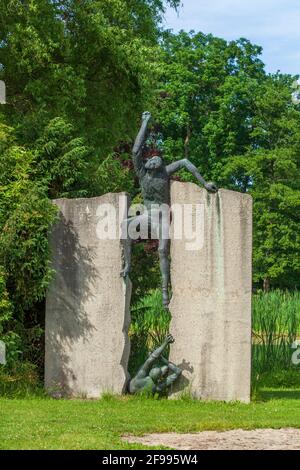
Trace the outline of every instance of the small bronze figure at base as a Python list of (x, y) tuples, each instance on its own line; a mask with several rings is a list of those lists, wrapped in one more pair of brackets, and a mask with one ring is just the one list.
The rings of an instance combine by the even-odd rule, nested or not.
[[(181, 369), (170, 362), (161, 355), (168, 345), (174, 342), (172, 335), (167, 335), (162, 345), (151, 353), (145, 363), (141, 366), (136, 375), (129, 383), (129, 392), (133, 394), (145, 392), (150, 394), (161, 393), (173, 384), (181, 374)], [(160, 359), (165, 365), (161, 367), (153, 367), (153, 364)]]

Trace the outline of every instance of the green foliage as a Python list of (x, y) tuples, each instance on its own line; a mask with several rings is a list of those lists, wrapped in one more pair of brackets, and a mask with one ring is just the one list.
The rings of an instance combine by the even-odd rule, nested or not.
[(299, 251), (300, 247), (299, 224), (300, 183), (299, 170), (300, 115), (299, 111), (291, 102), (291, 77), (277, 76), (266, 78), (263, 84), (256, 91), (256, 115), (253, 119), (253, 127), (251, 133), (252, 141), (251, 146), (244, 155), (229, 158), (224, 171), (224, 178), (232, 182), (239, 182), (240, 188), (250, 192), (254, 200), (254, 281), (259, 282), (266, 278), (273, 287), (290, 288), (299, 287), (300, 262)]
[[(294, 77), (280, 74), (266, 75), (263, 64), (259, 58), (262, 49), (243, 39), (229, 42), (207, 35), (181, 32), (177, 35), (166, 33), (163, 45), (164, 53), (164, 64), (161, 71), (161, 80), (157, 102), (156, 118), (161, 125), (163, 148), (168, 161), (188, 156), (207, 180), (214, 180), (221, 187), (250, 193), (254, 200), (254, 281), (261, 285), (263, 280), (267, 286), (295, 289), (299, 287), (300, 267), (299, 203), (300, 199), (300, 107), (293, 104), (291, 99)], [(183, 180), (192, 180), (192, 176), (184, 174)]]
[(253, 371), (254, 375), (274, 371), (300, 368), (292, 364), (292, 356), (293, 352), (292, 345), (300, 334), (300, 292), (293, 293), (277, 291), (267, 293), (258, 293), (253, 298), (253, 350), (252, 354), (253, 358)]
[(160, 287), (161, 283), (161, 277), (159, 263), (159, 259), (157, 251), (157, 244), (154, 240), (153, 244), (150, 240), (150, 242), (143, 242), (132, 245), (132, 270), (130, 274), (130, 278), (133, 284), (132, 300), (131, 302), (133, 306), (140, 301), (155, 289)]
[[(19, 335), (15, 332), (10, 329), (11, 321), (13, 317), (13, 305), (9, 297), (9, 294), (6, 287), (6, 276), (3, 267), (0, 266), (0, 340), (5, 343), (6, 355), (6, 364), (9, 366), (13, 364), (18, 360), (20, 354), (21, 340)], [(0, 364), (0, 368), (4, 368)]]
[(165, 34), (163, 46), (164, 50), (164, 63), (161, 76), (161, 84), (157, 103), (158, 111), (157, 117), (162, 126), (164, 141), (164, 147), (167, 157), (173, 159), (184, 155), (186, 138), (188, 138), (188, 152), (191, 159), (200, 166), (206, 176), (213, 176), (214, 168), (224, 156), (236, 153), (247, 146), (247, 126), (245, 121), (252, 98), (252, 90), (260, 78), (264, 76), (263, 64), (259, 59), (260, 48), (243, 39), (229, 43), (221, 39), (201, 33), (195, 34), (182, 32), (177, 35)]
[(124, 192), (125, 189), (127, 193), (132, 194), (134, 191), (134, 181), (132, 173), (130, 170), (122, 165), (123, 161), (125, 163), (129, 155), (123, 154), (118, 159), (116, 154), (109, 154), (101, 163), (98, 167), (96, 172), (94, 176), (95, 182), (99, 189), (100, 193), (113, 192)]
[[(25, 142), (34, 142), (50, 120), (59, 116), (66, 116), (84, 138), (104, 156), (121, 140), (131, 136), (135, 126), (135, 119), (142, 111), (151, 97), (151, 92), (156, 69), (153, 58), (158, 53), (157, 44), (159, 25), (165, 2), (158, 0), (84, 0), (79, 2), (74, 0), (31, 0), (27, 2), (1, 0), (0, 63), (5, 65), (0, 72), (0, 78), (6, 80), (8, 95), (7, 113), (12, 124), (19, 127), (19, 134)], [(180, 2), (176, 1), (167, 2), (175, 6)]]
[(142, 335), (147, 337), (147, 344), (150, 348), (154, 348), (161, 344), (168, 332), (170, 317), (169, 311), (163, 307), (162, 303), (161, 292), (158, 290), (154, 290), (138, 302), (131, 310), (132, 320), (130, 332), (131, 335)]
[(131, 342), (131, 352), (129, 368), (130, 373), (134, 374), (143, 363), (150, 352), (161, 344), (168, 332), (170, 320), (170, 313), (162, 305), (162, 299), (160, 289), (151, 291), (131, 308), (131, 324), (129, 333)]
[(40, 385), (38, 373), (35, 366), (31, 363), (14, 361), (9, 369), (0, 365), (0, 395), (4, 397), (15, 398), (22, 398), (36, 396), (45, 396), (45, 393)]
[(87, 195), (89, 191), (88, 172), (90, 161), (90, 152), (82, 138), (76, 136), (72, 125), (63, 118), (57, 117), (48, 122), (41, 136), (36, 142), (36, 163), (35, 178), (43, 183), (48, 189), (48, 193), (51, 198), (66, 197), (83, 197)]
[(0, 78), (5, 81), (7, 88), (7, 103), (0, 118), (0, 333), (7, 343), (9, 357), (17, 359), (22, 352), (22, 358), (41, 366), (43, 359), (43, 301), (52, 273), (49, 263), (48, 232), (56, 217), (56, 210), (50, 199), (62, 197), (89, 197), (112, 191), (134, 191), (134, 180), (123, 161), (129, 156), (114, 153), (114, 148), (122, 141), (130, 140), (135, 131), (136, 119), (153, 101), (152, 87), (157, 73), (156, 57), (159, 53), (158, 41), (162, 16), (166, 5), (178, 6), (180, 0), (84, 0), (80, 2), (73, 0), (32, 0), (24, 1), (0, 0)]
[[(276, 290), (268, 293), (259, 292), (253, 296), (253, 314), (252, 329), (253, 335), (252, 358), (253, 381), (255, 382), (264, 374), (280, 373), (285, 370), (296, 371), (299, 375), (299, 366), (293, 365), (292, 360), (293, 349), (292, 344), (300, 335), (300, 293)], [(131, 311), (132, 321), (130, 331), (131, 345), (130, 372), (134, 373), (140, 365), (144, 362), (150, 351), (160, 344), (168, 332), (170, 320), (170, 313), (162, 307), (160, 290), (153, 290), (132, 307)]]
[(0, 238), (0, 259), (6, 270), (8, 282), (11, 293), (11, 297), (14, 301), (18, 309), (29, 308), (36, 302), (42, 300), (51, 275), (51, 271), (48, 260), (49, 250), (47, 237), (50, 223), (54, 220), (56, 209), (45, 196), (44, 192), (39, 190), (39, 188), (34, 187), (32, 188), (27, 188), (26, 195), (22, 193), (23, 199), (5, 222)]
[(4, 326), (3, 325), (10, 320), (12, 313), (12, 307), (6, 287), (6, 281), (5, 274), (2, 267), (0, 267), (0, 335), (2, 334)]
[(0, 323), (0, 331), (1, 339), (6, 343), (8, 364), (12, 364), (20, 355), (25, 332), (26, 314), (35, 304), (44, 298), (45, 292), (52, 273), (49, 263), (48, 231), (56, 216), (56, 210), (47, 197), (47, 188), (42, 181), (35, 181), (35, 172), (36, 166), (35, 153), (17, 145), (15, 141), (13, 130), (2, 123), (0, 127), (0, 146), (1, 150), (0, 165), (0, 262), (1, 269), (0, 278), (0, 300), (1, 304)]
[(259, 386), (265, 388), (278, 388), (284, 389), (288, 388), (293, 389), (293, 388), (300, 389), (300, 377), (299, 370), (288, 369), (286, 370), (280, 370), (272, 372), (269, 371), (265, 373), (262, 373), (259, 377)]

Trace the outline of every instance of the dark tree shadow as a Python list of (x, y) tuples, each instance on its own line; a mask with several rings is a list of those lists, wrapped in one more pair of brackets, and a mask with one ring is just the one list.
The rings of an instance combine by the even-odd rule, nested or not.
[(273, 389), (275, 390), (266, 390), (268, 391), (261, 390), (260, 393), (262, 400), (267, 401), (279, 399), (278, 400), (284, 399), (293, 400), (299, 400), (300, 398), (300, 391), (299, 389), (291, 390), (279, 390)]
[(191, 364), (184, 359), (183, 359), (181, 363), (177, 365), (182, 371), (181, 375), (178, 379), (172, 386), (170, 389), (170, 393), (178, 393), (186, 391), (188, 391), (190, 383), (190, 381), (186, 376), (184, 373), (185, 372), (193, 373), (194, 369), (194, 367), (190, 365)]
[(76, 373), (70, 365), (69, 355), (65, 351), (72, 347), (80, 338), (86, 338), (95, 328), (90, 322), (84, 308), (85, 302), (93, 296), (93, 286), (95, 286), (95, 280), (100, 278), (101, 273), (94, 267), (94, 250), (81, 245), (78, 236), (71, 221), (67, 220), (60, 211), (59, 219), (53, 228), (50, 240), (52, 252), (52, 266), (55, 272), (54, 278), (48, 290), (46, 305), (46, 358), (47, 366), (45, 372), (46, 387), (53, 396), (67, 396), (72, 394), (68, 384), (70, 381), (76, 381)]

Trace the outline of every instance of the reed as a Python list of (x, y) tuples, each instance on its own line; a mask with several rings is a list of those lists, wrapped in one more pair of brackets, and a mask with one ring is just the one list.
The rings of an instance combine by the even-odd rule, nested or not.
[[(259, 292), (253, 295), (252, 343), (252, 368), (254, 374), (299, 368), (292, 363), (292, 356), (293, 352), (292, 345), (296, 339), (300, 337), (300, 292), (294, 292), (275, 290), (268, 293)], [(161, 294), (159, 290), (153, 290), (132, 307), (131, 313), (132, 319), (130, 330), (131, 344), (132, 351), (130, 365), (130, 370), (135, 371), (140, 364), (145, 360), (149, 352), (162, 342), (169, 329), (170, 315), (162, 306)]]

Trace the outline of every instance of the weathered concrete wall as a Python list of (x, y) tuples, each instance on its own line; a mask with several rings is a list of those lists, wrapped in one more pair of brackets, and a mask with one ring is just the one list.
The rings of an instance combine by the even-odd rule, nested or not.
[[(189, 392), (195, 397), (205, 399), (250, 401), (251, 351), (251, 277), (252, 255), (252, 201), (251, 196), (222, 189), (216, 194), (210, 194), (194, 184), (173, 182), (171, 189), (172, 204), (203, 204), (204, 238), (203, 248), (193, 251), (186, 250), (186, 238), (171, 241), (171, 275), (173, 294), (170, 306), (172, 317), (170, 331), (175, 336), (175, 343), (171, 347), (171, 360), (182, 367), (184, 371), (181, 380), (173, 391), (174, 396), (184, 390)], [(198, 211), (201, 215), (201, 205)]]
[[(95, 398), (108, 391), (119, 393), (123, 393), (127, 379), (127, 369), (130, 347), (127, 331), (130, 323), (129, 307), (131, 290), (130, 280), (125, 282), (120, 276), (122, 261), (122, 250), (120, 240), (100, 240), (95, 229), (100, 220), (96, 210), (103, 204), (113, 204), (118, 215), (119, 207), (119, 196), (123, 196), (123, 201), (127, 199), (127, 195), (110, 193), (103, 196), (89, 199), (61, 199), (54, 201), (60, 209), (59, 221), (54, 228), (51, 239), (53, 254), (53, 268), (57, 272), (48, 292), (46, 306), (46, 337), (45, 384), (50, 393), (60, 396), (81, 396)], [(121, 219), (125, 216), (121, 207)]]

